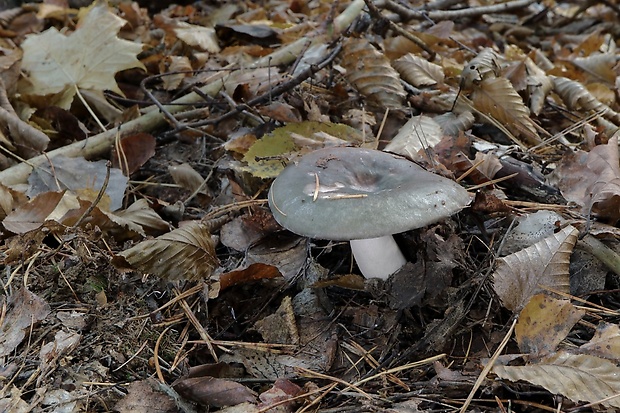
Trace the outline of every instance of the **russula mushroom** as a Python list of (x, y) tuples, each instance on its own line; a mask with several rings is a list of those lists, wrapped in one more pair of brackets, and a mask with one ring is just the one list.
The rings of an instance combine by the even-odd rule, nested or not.
[(268, 199), (271, 210), (277, 222), (285, 228), (296, 234), (312, 238), (343, 241), (350, 241), (353, 255), (360, 271), (365, 277), (386, 279), (405, 264), (406, 260), (391, 235), (422, 227), (446, 218), (466, 207), (470, 202), (470, 197), (466, 190), (453, 181), (430, 172), (402, 157), (377, 150), (346, 147), (317, 149), (291, 162), (274, 181), (269, 192)]

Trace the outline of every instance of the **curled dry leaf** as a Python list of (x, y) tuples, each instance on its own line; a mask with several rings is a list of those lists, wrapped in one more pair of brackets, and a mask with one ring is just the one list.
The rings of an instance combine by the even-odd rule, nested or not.
[(565, 198), (581, 206), (581, 212), (586, 215), (592, 213), (601, 219), (614, 224), (620, 220), (620, 158), (618, 150), (618, 139), (615, 135), (607, 144), (595, 146), (590, 152), (579, 151), (569, 153), (553, 174), (553, 178)]
[(620, 369), (612, 361), (588, 355), (577, 355), (562, 351), (546, 359), (542, 362), (534, 365), (522, 366), (505, 366), (497, 365), (493, 367), (493, 372), (501, 378), (516, 381), (522, 380), (543, 387), (553, 394), (561, 394), (576, 402), (582, 401), (589, 402), (597, 402), (605, 400), (600, 404), (611, 407), (620, 408), (620, 398), (616, 397), (620, 392)]
[(385, 108), (398, 108), (402, 107), (406, 94), (400, 80), (398, 72), (391, 66), (389, 60), (366, 40), (350, 38), (344, 45), (342, 65), (347, 70), (346, 77), (369, 102), (377, 106)]
[(430, 62), (426, 59), (410, 53), (393, 62), (392, 65), (400, 74), (403, 80), (417, 87), (432, 86), (443, 83), (445, 76), (442, 67), (436, 64)]
[(540, 114), (544, 105), (547, 96), (553, 87), (553, 83), (549, 76), (539, 67), (536, 64), (531, 58), (527, 57), (525, 60), (525, 64), (528, 74), (526, 82), (527, 84), (526, 89), (527, 95), (529, 98), (529, 110), (536, 115)]
[(456, 137), (459, 133), (467, 130), (471, 128), (475, 122), (475, 118), (471, 111), (461, 111), (457, 113), (452, 111), (434, 117), (433, 119), (439, 124), (445, 135)]
[(620, 113), (616, 112), (609, 107), (598, 100), (579, 82), (562, 77), (551, 76), (554, 90), (560, 97), (569, 109), (581, 109), (587, 111), (601, 112), (602, 116), (616, 124), (616, 126), (620, 125)]
[[(216, 256), (214, 243), (207, 226), (199, 222), (192, 222), (180, 228), (152, 240), (146, 240), (118, 254), (133, 268), (144, 273), (150, 273), (168, 280), (194, 280), (208, 278), (219, 263)], [(112, 262), (118, 267), (123, 267), (123, 262), (116, 259)]]
[(497, 265), (494, 275), (494, 288), (506, 308), (514, 312), (520, 311), (533, 295), (543, 291), (543, 287), (546, 286), (565, 293), (569, 293), (569, 269), (571, 252), (577, 240), (578, 230), (570, 225), (558, 232), (544, 239), (529, 247), (497, 260)]
[(555, 351), (557, 346), (567, 335), (575, 324), (585, 315), (585, 311), (576, 308), (567, 300), (561, 300), (542, 294), (535, 294), (520, 313), (518, 322), (515, 327), (515, 335), (520, 351), (535, 357), (547, 355)]
[(475, 57), (466, 64), (461, 74), (461, 79), (460, 86), (464, 91), (468, 91), (480, 84), (483, 80), (495, 78), (499, 75), (500, 69), (500, 58), (497, 52), (490, 48), (485, 48)]
[(180, 185), (183, 188), (193, 193), (194, 192), (200, 190), (204, 194), (205, 185), (205, 179), (192, 167), (186, 163), (168, 167), (169, 172), (176, 184)]

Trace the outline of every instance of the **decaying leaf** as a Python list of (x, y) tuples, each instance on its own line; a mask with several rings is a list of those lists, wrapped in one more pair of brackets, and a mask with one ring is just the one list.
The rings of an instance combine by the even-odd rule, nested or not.
[(551, 354), (560, 342), (564, 339), (575, 324), (585, 315), (585, 311), (576, 308), (567, 300), (559, 300), (544, 294), (535, 294), (519, 314), (519, 319), (515, 327), (515, 335), (520, 351), (535, 357)]
[(493, 367), (493, 372), (501, 378), (516, 381), (522, 380), (543, 387), (553, 394), (561, 394), (576, 402), (601, 402), (602, 405), (620, 408), (620, 398), (616, 397), (620, 392), (620, 369), (612, 361), (588, 355), (577, 355), (562, 351), (535, 365), (519, 366), (505, 366), (497, 365)]
[(612, 360), (616, 362), (620, 360), (620, 326), (602, 321), (597, 327), (594, 336), (586, 343), (579, 348), (583, 353)]
[[(77, 195), (80, 199), (94, 201), (97, 197), (99, 192), (103, 186), (108, 173), (107, 162), (103, 160), (92, 162), (80, 157), (73, 158), (60, 155), (52, 159), (49, 164), (45, 164), (33, 170), (28, 180), (30, 185), (27, 195), (32, 197), (45, 192), (68, 190)], [(105, 194), (98, 204), (101, 209), (114, 211), (121, 208), (128, 180), (119, 169), (110, 168)]]
[(346, 146), (352, 144), (360, 144), (364, 141), (361, 133), (349, 126), (342, 124), (325, 123), (310, 121), (298, 123), (293, 123), (276, 129), (253, 144), (242, 159), (247, 163), (246, 171), (257, 177), (264, 178), (276, 178), (284, 168), (290, 159), (309, 151), (325, 147), (336, 146)]
[(131, 382), (127, 388), (127, 394), (115, 404), (114, 409), (123, 412), (135, 412), (146, 411), (160, 413), (169, 413), (178, 412), (179, 410), (172, 398), (161, 391), (157, 389), (159, 383), (153, 378), (144, 380)]
[(57, 95), (55, 105), (68, 109), (78, 88), (101, 92), (110, 90), (123, 95), (114, 78), (117, 72), (129, 68), (145, 68), (135, 56), (143, 50), (141, 44), (119, 39), (116, 34), (124, 24), (124, 20), (110, 12), (106, 3), (100, 0), (82, 18), (75, 32), (69, 35), (62, 34), (53, 27), (42, 33), (28, 36), (22, 45), (24, 53), (21, 67), (28, 73), (29, 85), (21, 90), (23, 94), (40, 96)]
[(618, 150), (618, 139), (615, 135), (607, 144), (595, 146), (590, 152), (579, 151), (568, 153), (554, 173), (554, 180), (565, 198), (576, 203), (581, 206), (581, 212), (585, 215), (592, 213), (601, 219), (614, 224), (620, 220), (620, 158)]
[[(120, 253), (119, 256), (123, 257), (133, 268), (144, 273), (150, 273), (169, 280), (195, 280), (208, 278), (218, 264), (213, 241), (207, 226), (199, 222), (192, 222), (178, 229), (152, 240), (146, 240)], [(122, 263), (114, 262), (121, 267)]]
[(383, 108), (402, 108), (406, 94), (400, 81), (398, 73), (390, 64), (389, 60), (372, 46), (366, 39), (357, 39), (351, 38), (344, 44), (342, 65), (347, 70), (346, 77), (369, 102)]
[(186, 398), (202, 405), (215, 407), (232, 406), (242, 403), (249, 402), (255, 403), (256, 399), (255, 395), (250, 389), (243, 385), (234, 381), (205, 376), (206, 377), (199, 377), (183, 378), (175, 382), (173, 386), (176, 391), (181, 395)]
[(533, 295), (544, 290), (544, 286), (550, 287), (556, 290), (567, 293), (569, 292), (569, 268), (571, 252), (577, 240), (578, 230), (569, 225), (557, 233), (546, 238), (529, 247), (502, 258), (498, 259), (494, 277), (494, 288), (505, 307), (517, 313), (530, 299)]
[(43, 299), (29, 291), (27, 288), (23, 287), (8, 297), (8, 301), (5, 302), (7, 310), (6, 314), (2, 319), (2, 323), (0, 326), (0, 356), (5, 356), (11, 353), (21, 343), (25, 336), (27, 331), (35, 324), (46, 318), (50, 311), (50, 306)]

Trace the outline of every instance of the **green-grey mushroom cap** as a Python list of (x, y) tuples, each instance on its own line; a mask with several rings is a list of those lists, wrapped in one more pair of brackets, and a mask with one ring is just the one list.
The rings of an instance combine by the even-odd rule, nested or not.
[(375, 238), (415, 229), (437, 222), (454, 214), (468, 205), (471, 199), (467, 191), (454, 181), (429, 172), (416, 164), (399, 156), (376, 150), (345, 147), (337, 147), (316, 150), (293, 161), (280, 173), (271, 186), (268, 197), (270, 208), (277, 222), (290, 231), (306, 237), (334, 240), (345, 240)]

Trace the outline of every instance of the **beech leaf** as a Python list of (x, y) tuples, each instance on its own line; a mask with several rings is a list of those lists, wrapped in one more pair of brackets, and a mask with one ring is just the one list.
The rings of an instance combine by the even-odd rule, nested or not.
[(473, 103), (474, 108), (480, 112), (496, 120), (514, 134), (525, 138), (527, 142), (535, 144), (541, 141), (537, 134), (535, 125), (529, 116), (529, 110), (524, 104), (521, 97), (515, 90), (509, 80), (505, 78), (489, 78), (481, 81), (470, 97)]
[(400, 74), (403, 79), (409, 83), (417, 87), (424, 86), (432, 86), (443, 82), (445, 76), (442, 67), (414, 54), (410, 53), (393, 62), (393, 66)]
[(368, 99), (369, 103), (386, 108), (402, 108), (406, 94), (398, 73), (390, 64), (389, 60), (365, 39), (349, 39), (343, 49), (344, 55), (342, 66), (347, 69), (346, 76), (359, 92)]
[(522, 380), (543, 387), (553, 394), (561, 394), (574, 401), (597, 402), (609, 398), (609, 399), (600, 403), (606, 406), (620, 408), (620, 398), (611, 396), (620, 394), (620, 369), (612, 361), (588, 355), (575, 355), (565, 352), (560, 352), (555, 355), (536, 365), (520, 366), (508, 366), (496, 365), (492, 371), (501, 378), (516, 381)]
[(145, 68), (135, 55), (142, 51), (142, 45), (118, 38), (117, 34), (126, 21), (110, 12), (105, 2), (99, 0), (80, 20), (77, 29), (71, 34), (65, 35), (53, 27), (42, 33), (28, 36), (22, 45), (23, 51), (22, 69), (28, 73), (29, 86), (22, 93), (40, 96), (63, 94), (57, 105), (65, 109), (69, 108), (77, 89), (100, 91), (109, 90), (122, 95), (114, 77), (118, 71), (133, 68)]
[(528, 302), (533, 295), (543, 291), (542, 285), (564, 292), (569, 293), (569, 267), (572, 250), (577, 240), (578, 230), (570, 225), (560, 231), (544, 239), (529, 247), (499, 259), (494, 276), (494, 289), (507, 309), (517, 312)]
[[(215, 252), (215, 247), (209, 231), (206, 225), (199, 222), (193, 222), (152, 240), (146, 240), (118, 254), (123, 257), (133, 268), (143, 272), (153, 274), (168, 280), (195, 280), (209, 277), (218, 264)], [(119, 262), (113, 262), (119, 267)]]

